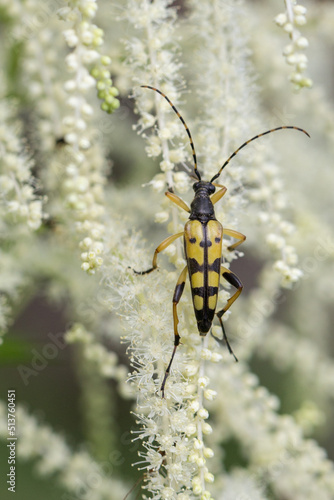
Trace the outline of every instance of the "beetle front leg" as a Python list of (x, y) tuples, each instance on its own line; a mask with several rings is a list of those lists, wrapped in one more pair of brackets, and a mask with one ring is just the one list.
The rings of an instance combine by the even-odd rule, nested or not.
[(151, 272), (157, 268), (157, 257), (160, 252), (164, 250), (172, 243), (178, 238), (182, 236), (184, 233), (182, 230), (182, 232), (172, 235), (165, 239), (156, 249), (153, 258), (152, 263), (152, 267), (147, 270), (143, 271), (138, 271), (134, 270), (135, 274), (142, 275), (147, 274)]
[(220, 189), (211, 196), (211, 202), (214, 204), (218, 202), (225, 194), (227, 190), (228, 189), (224, 186), (216, 183), (213, 183), (214, 186), (220, 188)]
[(185, 285), (186, 278), (187, 274), (187, 266), (185, 266), (180, 275), (176, 285), (173, 297), (173, 313), (174, 335), (174, 347), (171, 358), (165, 373), (163, 381), (161, 387), (162, 394), (162, 398), (164, 398), (164, 390), (167, 379), (169, 375), (171, 366), (178, 346), (180, 342), (180, 337), (178, 331), (178, 325), (179, 321), (177, 311), (177, 306), (181, 298)]
[(168, 191), (164, 193), (171, 201), (187, 212), (190, 213), (190, 209), (188, 205), (178, 196), (175, 193)]
[(224, 308), (217, 312), (216, 314), (220, 322), (223, 332), (223, 336), (229, 351), (234, 357), (236, 361), (238, 361), (228, 341), (222, 319), (222, 317), (231, 306), (236, 299), (238, 298), (242, 291), (243, 285), (239, 278), (231, 271), (223, 266), (221, 266), (221, 273), (223, 278), (234, 287), (237, 288), (236, 292), (229, 298)]

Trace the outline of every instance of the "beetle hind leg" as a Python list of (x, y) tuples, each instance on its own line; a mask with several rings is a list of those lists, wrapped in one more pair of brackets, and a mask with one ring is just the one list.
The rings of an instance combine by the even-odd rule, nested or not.
[(229, 298), (224, 308), (217, 312), (216, 314), (220, 322), (222, 329), (223, 333), (223, 337), (230, 353), (231, 353), (237, 362), (238, 360), (233, 351), (228, 341), (222, 319), (222, 317), (231, 306), (241, 293), (243, 288), (243, 285), (239, 278), (231, 271), (223, 266), (221, 266), (221, 273), (223, 278), (234, 287), (238, 290)]
[(174, 346), (171, 358), (167, 367), (161, 386), (162, 398), (164, 398), (164, 392), (166, 381), (169, 375), (171, 367), (177, 348), (180, 343), (180, 336), (178, 332), (178, 325), (179, 321), (177, 311), (177, 306), (181, 298), (185, 285), (186, 278), (187, 274), (187, 266), (185, 266), (180, 275), (176, 285), (173, 297), (173, 313), (174, 335)]
[[(219, 319), (223, 334), (223, 338), (230, 354), (234, 357), (235, 361), (238, 362), (238, 359), (234, 353), (232, 348), (229, 342), (226, 334), (225, 329), (221, 316), (220, 317), (218, 312), (217, 315), (218, 319)], [(219, 339), (212, 334), (212, 335), (215, 339), (219, 341)]]

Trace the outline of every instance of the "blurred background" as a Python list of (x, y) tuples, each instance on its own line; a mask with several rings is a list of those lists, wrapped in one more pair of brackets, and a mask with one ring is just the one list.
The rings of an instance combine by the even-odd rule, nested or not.
[[(59, 122), (48, 130), (49, 96), (40, 91), (44, 86), (57, 95), (67, 77), (64, 58), (69, 51), (62, 34), (65, 28), (57, 13), (68, 2), (12, 2), (0, 1), (1, 49), (1, 97), (9, 108), (13, 130), (17, 130), (27, 158), (33, 158), (34, 189), (44, 201), (49, 216), (34, 234), (26, 232), (7, 219), (1, 225), (1, 245), (0, 274), (3, 299), (1, 321), (4, 334), (0, 350), (0, 400), (7, 402), (7, 389), (16, 389), (16, 401), (43, 426), (50, 428), (74, 450), (87, 451), (99, 463), (108, 463), (107, 477), (119, 479), (131, 487), (141, 475), (131, 464), (137, 461), (138, 442), (132, 443), (129, 431), (137, 428), (131, 412), (134, 401), (119, 390), (120, 382), (103, 376), (83, 354), (84, 347), (67, 343), (63, 338), (79, 316), (96, 319), (100, 313), (99, 305), (93, 304), (93, 297), (99, 298), (99, 273), (89, 276), (80, 269), (80, 253), (75, 241), (63, 247), (62, 243), (70, 234), (65, 211), (59, 208), (61, 197), (56, 184), (63, 175), (56, 165), (61, 163), (62, 131)], [(272, 137), (271, 143), (278, 156), (287, 203), (287, 217), (297, 228), (291, 239), (299, 257), (298, 267), (305, 273), (297, 286), (282, 291), (280, 303), (270, 321), (277, 326), (270, 342), (254, 352), (250, 366), (263, 385), (281, 400), (280, 414), (293, 414), (307, 435), (316, 439), (326, 450), (330, 459), (334, 458), (333, 398), (334, 392), (333, 340), (332, 335), (334, 287), (333, 180), (332, 160), (334, 129), (333, 85), (334, 3), (329, 1), (307, 1), (307, 23), (298, 27), (309, 44), (303, 50), (308, 60), (302, 76), (314, 82), (297, 91), (289, 79), (295, 68), (292, 60), (288, 65), (282, 52), (289, 41), (289, 33), (272, 20), (286, 9), (283, 1), (262, 2), (248, 0), (240, 4), (245, 13), (240, 28), (247, 39), (259, 105), (265, 118), (263, 130), (287, 123), (305, 128), (311, 134), (311, 141), (292, 134), (287, 138)], [(126, 18), (131, 2), (100, 0), (94, 23), (104, 30), (104, 53), (112, 57), (111, 75), (120, 92), (120, 108), (111, 115), (102, 112), (93, 88), (88, 99), (94, 111), (95, 131), (105, 151), (105, 202), (116, 219), (122, 214), (134, 232), (143, 232), (149, 255), (166, 233), (165, 227), (154, 222), (152, 206), (159, 207), (163, 193), (151, 193), (148, 203), (146, 184), (159, 172), (159, 161), (146, 157), (144, 140), (133, 129), (137, 119), (132, 91), (131, 67), (125, 62), (127, 41), (137, 34)], [(41, 474), (38, 457), (23, 455), (17, 465), (17, 500), (78, 498), (63, 487), (55, 474)], [(240, 216), (240, 230), (247, 234), (248, 242), (244, 257), (233, 262), (233, 270), (243, 279), (245, 300), (256, 290), (258, 277), (265, 267), (268, 251), (259, 244), (257, 229), (252, 232), (249, 219), (256, 216), (248, 211)], [(193, 120), (196, 140), (198, 104), (195, 98), (192, 39), (189, 33), (191, 6), (185, 0), (171, 3), (177, 10), (177, 33), (182, 51), (187, 92), (182, 113)], [(115, 352), (124, 370), (130, 370), (125, 344), (119, 342), (122, 332), (117, 314), (113, 314), (106, 330), (114, 329), (114, 335), (102, 336), (99, 340), (107, 352)], [(0, 452), (0, 498), (10, 498), (4, 483), (8, 455), (2, 430)], [(226, 442), (226, 469), (243, 463), (243, 457), (235, 442)], [(54, 72), (44, 71), (41, 53)], [(45, 181), (49, 160), (51, 165), (51, 180)], [(3, 118), (0, 128), (1, 140), (7, 125)], [(188, 203), (191, 199), (191, 192), (184, 195)], [(58, 110), (61, 117), (67, 108)]]

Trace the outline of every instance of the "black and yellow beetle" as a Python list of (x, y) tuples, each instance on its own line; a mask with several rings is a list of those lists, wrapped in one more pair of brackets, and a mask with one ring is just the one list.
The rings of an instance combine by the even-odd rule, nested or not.
[[(238, 297), (243, 289), (242, 282), (232, 271), (221, 264), (223, 234), (238, 240), (227, 248), (232, 251), (247, 239), (242, 233), (231, 229), (224, 228), (215, 216), (214, 206), (226, 193), (227, 188), (214, 182), (220, 175), (222, 171), (234, 156), (243, 148), (253, 140), (275, 131), (285, 129), (292, 129), (300, 131), (310, 137), (306, 130), (293, 126), (281, 126), (257, 135), (244, 143), (230, 155), (218, 172), (210, 181), (203, 181), (197, 168), (196, 154), (191, 134), (184, 120), (168, 97), (158, 89), (150, 86), (145, 85), (141, 87), (153, 90), (166, 99), (183, 124), (188, 135), (192, 150), (194, 165), (194, 173), (198, 180), (193, 185), (195, 195), (190, 207), (174, 193), (170, 191), (165, 192), (166, 196), (179, 207), (190, 213), (189, 219), (183, 231), (168, 237), (156, 248), (151, 269), (135, 273), (141, 275), (150, 273), (157, 268), (157, 256), (179, 237), (183, 236), (185, 257), (187, 263), (180, 275), (175, 288), (173, 299), (174, 348), (161, 385), (162, 396), (164, 397), (164, 389), (180, 338), (178, 331), (178, 323), (177, 306), (184, 290), (187, 273), (189, 274), (194, 310), (200, 335), (205, 336), (210, 330), (215, 313), (220, 322), (226, 344), (231, 354), (236, 358), (228, 342), (222, 320), (224, 314)], [(220, 275), (237, 290), (229, 299), (226, 304), (220, 311), (216, 312), (220, 279)]]

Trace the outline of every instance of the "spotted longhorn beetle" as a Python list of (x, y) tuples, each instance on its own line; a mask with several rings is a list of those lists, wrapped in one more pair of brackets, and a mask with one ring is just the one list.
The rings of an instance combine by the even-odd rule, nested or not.
[[(180, 339), (178, 331), (178, 321), (177, 306), (184, 290), (187, 273), (189, 274), (194, 310), (200, 336), (204, 336), (209, 332), (215, 313), (218, 318), (222, 328), (223, 336), (229, 351), (237, 360), (228, 341), (223, 324), (222, 317), (239, 296), (243, 288), (242, 282), (232, 271), (221, 264), (223, 234), (238, 240), (229, 246), (228, 250), (232, 251), (245, 241), (246, 236), (235, 230), (224, 228), (215, 216), (214, 205), (223, 197), (228, 189), (224, 186), (214, 182), (233, 157), (243, 148), (254, 140), (267, 134), (284, 129), (292, 129), (300, 131), (310, 137), (306, 130), (293, 126), (282, 126), (266, 131), (251, 138), (234, 151), (210, 181), (201, 180), (201, 176), (197, 168), (197, 161), (195, 149), (190, 131), (183, 118), (168, 97), (158, 89), (147, 85), (140, 86), (153, 90), (165, 98), (183, 124), (188, 135), (192, 151), (194, 166), (194, 174), (198, 180), (193, 184), (195, 195), (190, 207), (172, 191), (165, 192), (166, 196), (179, 207), (190, 213), (189, 219), (183, 231), (168, 237), (157, 247), (154, 254), (151, 268), (141, 272), (135, 271), (136, 274), (142, 275), (150, 273), (157, 268), (157, 256), (179, 237), (183, 236), (185, 257), (187, 263), (180, 275), (175, 288), (173, 299), (174, 348), (161, 385), (162, 397), (164, 397), (164, 389)], [(219, 286), (221, 276), (236, 289), (235, 293), (228, 299), (226, 304), (220, 311), (216, 312)]]

